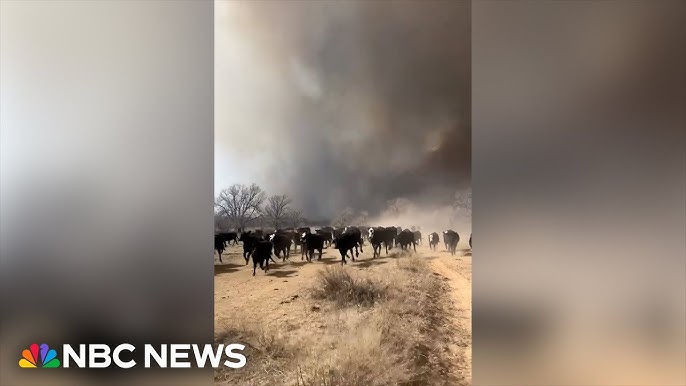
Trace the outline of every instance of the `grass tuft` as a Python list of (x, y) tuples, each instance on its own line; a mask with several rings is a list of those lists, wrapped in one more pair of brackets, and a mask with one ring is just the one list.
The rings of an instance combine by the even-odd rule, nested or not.
[(330, 300), (343, 307), (352, 305), (367, 306), (373, 305), (377, 301), (382, 300), (386, 294), (386, 288), (383, 284), (364, 277), (357, 278), (352, 276), (349, 271), (341, 267), (327, 268), (319, 272), (317, 278), (318, 284), (312, 291), (313, 298)]

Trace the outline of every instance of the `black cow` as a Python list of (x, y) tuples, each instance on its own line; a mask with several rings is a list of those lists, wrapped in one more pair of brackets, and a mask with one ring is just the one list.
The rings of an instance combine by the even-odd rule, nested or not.
[(367, 239), (372, 246), (373, 254), (372, 258), (375, 258), (378, 254), (380, 257), (380, 252), (383, 241), (381, 236), (383, 231), (379, 228), (369, 228), (367, 231)]
[(397, 226), (392, 228), (396, 229), (395, 230), (394, 242), (394, 246), (400, 246), (400, 242), (399, 237), (403, 229), (400, 227)]
[(430, 234), (428, 238), (429, 242), (430, 249), (435, 251), (437, 248), (438, 243), (439, 245), (440, 239), (438, 233), (434, 232)]
[(232, 245), (237, 245), (238, 243), (238, 234), (235, 232), (221, 232), (216, 235), (216, 236), (220, 237), (224, 242), (226, 247), (227, 246), (228, 246), (230, 242), (233, 242)]
[(384, 228), (386, 231), (385, 235), (386, 235), (384, 242), (386, 245), (387, 249), (391, 249), (396, 245), (396, 241), (398, 233), (397, 228), (395, 227), (388, 227)]
[(215, 235), (214, 240), (214, 248), (217, 253), (219, 257), (220, 263), (223, 263), (221, 256), (224, 251), (225, 247), (225, 243), (224, 239), (220, 236), (219, 235)]
[(239, 240), (243, 243), (243, 256), (246, 262), (246, 266), (249, 262), (249, 259), (257, 242), (261, 241), (261, 237), (254, 235), (250, 231), (241, 233)]
[[(392, 244), (392, 235), (386, 228), (382, 227), (378, 227), (374, 228), (373, 227), (368, 229), (367, 235), (368, 239), (372, 246), (373, 250), (373, 258), (380, 255), (381, 248), (382, 244), (385, 244), (385, 250), (387, 255), (388, 253), (389, 245)], [(390, 243), (388, 242), (389, 238), (391, 241)]]
[[(323, 252), (324, 246), (324, 238), (320, 235), (311, 233), (303, 232), (301, 235), (301, 239), (303, 246), (303, 250), (307, 249), (307, 261), (311, 262), (314, 255), (316, 249), (319, 253), (318, 260), (321, 260)], [(302, 261), (302, 255), (301, 258)]]
[[(285, 233), (280, 233), (278, 231), (270, 235), (270, 241), (272, 242), (273, 246), (274, 253), (277, 258), (281, 257), (283, 262), (290, 256), (290, 250), (292, 241), (289, 234)], [(279, 255), (283, 254), (283, 256)]]
[[(353, 236), (350, 236), (355, 240), (356, 244), (354, 247), (355, 249), (355, 253), (356, 257), (359, 257), (359, 253), (360, 252), (363, 252), (362, 245), (363, 247), (363, 242), (361, 232), (357, 227), (351, 226), (347, 226), (344, 230), (341, 235), (349, 234)], [(359, 252), (358, 251), (358, 245), (359, 247)]]
[(343, 232), (339, 237), (335, 238), (333, 243), (336, 249), (338, 249), (341, 255), (341, 264), (347, 264), (346, 257), (349, 250), (350, 254), (353, 261), (355, 261), (355, 256), (353, 253), (353, 249), (356, 249), (358, 244), (358, 235), (353, 232)]
[(459, 243), (460, 238), (458, 233), (452, 230), (447, 230), (443, 232), (444, 242), (446, 246), (446, 249), (450, 251), (452, 255), (454, 255), (456, 251), (457, 244)]
[(258, 264), (266, 273), (269, 269), (269, 261), (272, 260), (272, 248), (273, 246), (271, 242), (262, 240), (257, 240), (254, 246), (254, 250), (252, 254), (253, 264), (253, 277), (256, 273), (256, 268)]
[(422, 243), (422, 235), (420, 231), (412, 231), (415, 243), (416, 244), (421, 245)]
[(331, 229), (333, 236), (334, 240), (335, 239), (339, 237), (340, 237), (344, 230), (344, 228), (340, 227), (335, 227)]
[(398, 239), (397, 241), (400, 246), (402, 250), (407, 250), (411, 243), (416, 253), (416, 243), (415, 241), (413, 232), (408, 229), (404, 229), (406, 230), (401, 231), (399, 235), (398, 234)]
[(333, 240), (333, 233), (330, 231), (322, 229), (318, 229), (317, 228), (316, 233), (322, 236), (327, 246), (330, 246)]
[(299, 240), (300, 244), (300, 260), (302, 260), (305, 255), (305, 242), (303, 238), (303, 233), (305, 233), (309, 235), (313, 231), (308, 227), (301, 227), (303, 228), (298, 228), (298, 235), (297, 239)]

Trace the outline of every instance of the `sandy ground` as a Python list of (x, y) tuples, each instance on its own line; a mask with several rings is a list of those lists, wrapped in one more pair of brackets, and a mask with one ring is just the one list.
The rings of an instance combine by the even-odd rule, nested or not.
[[(328, 314), (320, 312), (322, 305), (317, 304), (307, 297), (307, 289), (315, 284), (317, 272), (326, 266), (340, 264), (340, 256), (335, 249), (326, 249), (321, 261), (308, 262), (301, 260), (300, 251), (291, 253), (290, 259), (283, 263), (280, 259), (274, 258), (279, 263), (270, 265), (270, 271), (266, 273), (258, 269), (255, 277), (252, 276), (252, 261), (246, 266), (241, 254), (243, 249), (240, 245), (230, 247), (222, 256), (223, 264), (215, 257), (215, 330), (219, 331), (236, 319), (247, 321), (258, 321), (270, 330), (276, 330), (302, 341), (327, 339), (326, 329), (338, 323)], [(471, 278), (472, 272), (471, 253), (467, 242), (461, 240), (456, 255), (452, 256), (445, 250), (442, 241), (435, 253), (426, 245), (417, 246), (417, 254), (427, 258), (434, 272), (449, 284), (452, 290), (449, 294), (453, 304), (453, 321), (457, 331), (471, 331)], [(471, 382), (471, 338), (455, 338), (455, 346), (450, 349), (455, 358), (453, 371), (467, 381)], [(404, 257), (395, 255), (386, 256), (382, 249), (382, 256), (371, 260), (371, 246), (366, 243), (364, 251), (355, 262), (348, 260), (347, 267), (383, 274), (384, 265)]]

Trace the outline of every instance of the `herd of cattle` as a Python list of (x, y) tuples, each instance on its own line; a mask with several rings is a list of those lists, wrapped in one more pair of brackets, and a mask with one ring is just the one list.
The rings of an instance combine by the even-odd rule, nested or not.
[[(294, 254), (300, 246), (301, 260), (306, 259), (311, 263), (317, 251), (319, 260), (321, 260), (324, 248), (333, 246), (341, 254), (341, 264), (347, 264), (348, 252), (354, 262), (359, 255), (366, 240), (371, 244), (373, 251), (372, 259), (380, 255), (383, 246), (387, 255), (390, 248), (399, 247), (403, 250), (408, 250), (411, 246), (416, 253), (416, 245), (422, 243), (422, 234), (418, 231), (412, 231), (398, 227), (359, 227), (355, 226), (339, 227), (328, 227), (317, 228), (313, 234), (309, 227), (287, 230), (275, 230), (271, 232), (260, 230), (241, 232), (229, 232), (215, 234), (214, 247), (222, 263), (222, 254), (229, 244), (237, 245), (242, 241), (243, 255), (247, 265), (252, 256), (254, 277), (258, 265), (266, 273), (269, 269), (269, 261), (275, 262), (272, 257), (272, 253), (284, 261), (290, 257), (291, 247), (294, 247)], [(460, 238), (459, 234), (452, 230), (445, 230), (443, 234), (443, 239), (446, 249), (454, 255)], [(428, 237), (429, 248), (435, 251), (440, 241), (439, 233), (433, 232)], [(471, 249), (472, 239), (470, 234), (469, 243)]]

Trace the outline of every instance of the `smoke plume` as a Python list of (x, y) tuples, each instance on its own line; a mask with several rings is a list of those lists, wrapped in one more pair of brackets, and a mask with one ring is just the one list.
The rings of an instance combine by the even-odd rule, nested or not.
[(219, 2), (215, 9), (216, 155), (216, 190), (235, 182), (256, 182), (271, 193), (287, 193), (309, 218), (330, 218), (347, 206), (379, 215), (388, 200), (399, 197), (411, 199), (417, 205), (449, 205), (456, 190), (469, 187), (471, 160), (470, 102), (470, 2), (429, 1), (425, 2), (274, 2)]

